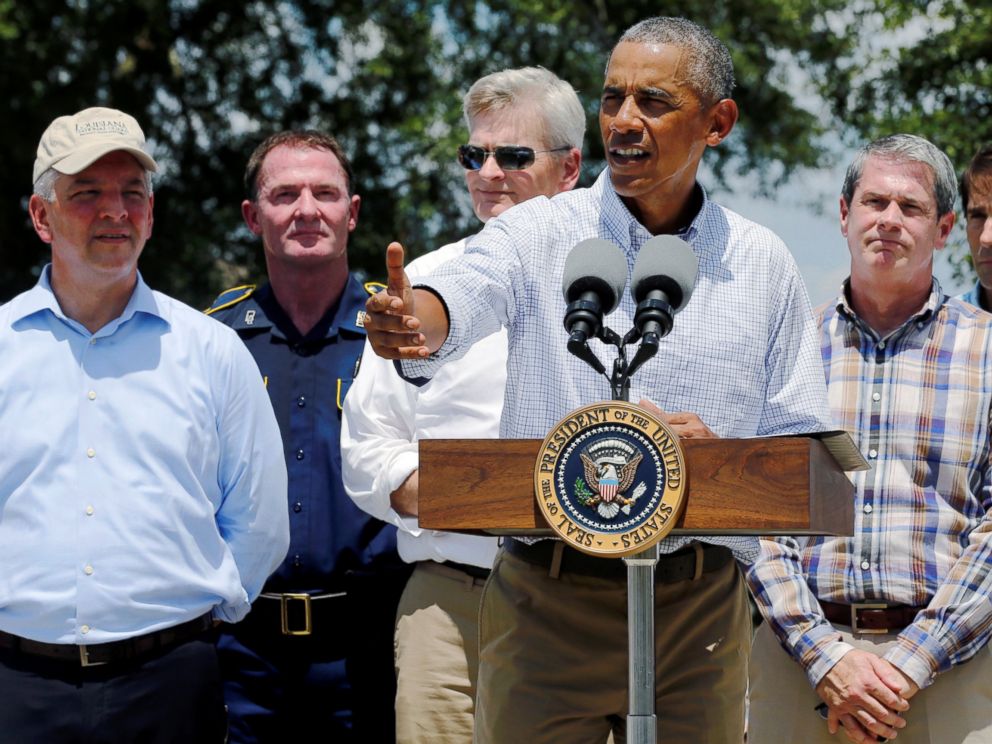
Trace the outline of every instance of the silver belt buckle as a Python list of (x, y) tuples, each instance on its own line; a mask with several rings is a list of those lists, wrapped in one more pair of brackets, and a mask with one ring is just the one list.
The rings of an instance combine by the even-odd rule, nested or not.
[(872, 629), (860, 628), (858, 625), (857, 611), (864, 609), (888, 609), (888, 604), (884, 603), (853, 603), (850, 605), (851, 615), (851, 624), (852, 632), (860, 634), (885, 634), (890, 632), (889, 628)]

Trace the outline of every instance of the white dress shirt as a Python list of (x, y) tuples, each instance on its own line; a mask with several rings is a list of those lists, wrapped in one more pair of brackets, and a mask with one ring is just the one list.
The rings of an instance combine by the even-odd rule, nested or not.
[[(423, 560), (454, 561), (490, 569), (497, 549), (497, 538), (465, 535), (420, 529), (416, 517), (403, 517), (390, 507), (390, 495), (418, 466), (418, 440), (436, 438), (498, 438), (506, 378), (507, 334), (503, 329), (477, 342), (462, 359), (445, 366), (428, 384), (418, 388), (398, 376), (392, 362), (377, 356), (367, 342), (359, 372), (345, 400), (341, 444), (345, 490), (362, 510), (398, 527), (398, 550), (403, 560), (410, 563)], [(464, 252), (465, 239), (418, 258), (407, 266), (407, 274), (413, 279), (430, 274), (435, 268)]]

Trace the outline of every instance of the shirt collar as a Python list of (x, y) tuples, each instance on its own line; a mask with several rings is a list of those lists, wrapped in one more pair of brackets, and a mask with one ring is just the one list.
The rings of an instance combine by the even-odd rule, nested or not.
[[(616, 192), (611, 181), (609, 168), (605, 168), (591, 188), (594, 195), (598, 197), (601, 204), (602, 219), (612, 239), (625, 250), (636, 250), (653, 236), (632, 214), (621, 198)], [(713, 206), (704, 187), (697, 182), (694, 188), (694, 194), (698, 194), (701, 200), (699, 209), (687, 227), (672, 234), (692, 244), (700, 232), (709, 212)]]
[[(931, 293), (920, 308), (903, 322), (899, 327), (886, 336), (888, 338), (899, 334), (908, 326), (915, 323), (920, 330), (926, 325), (933, 321), (941, 307), (947, 299), (936, 276), (932, 276)], [(842, 284), (841, 291), (835, 303), (835, 309), (840, 315), (877, 338), (877, 334), (860, 319), (850, 303), (850, 276)]]
[[(35, 286), (11, 301), (12, 323), (39, 312), (50, 311), (56, 318), (89, 336), (89, 331), (79, 323), (65, 315), (53, 291), (50, 278), (51, 264), (47, 264), (43, 269)], [(154, 293), (146, 284), (138, 271), (135, 287), (127, 304), (119, 317), (111, 321), (92, 336), (106, 336), (111, 334), (123, 323), (127, 322), (138, 312), (161, 319), (165, 324), (170, 324), (166, 309), (160, 305)]]
[[(353, 275), (349, 275), (339, 300), (303, 339), (307, 341), (332, 338), (338, 335), (339, 331), (349, 332), (364, 335), (365, 302), (369, 295)], [(299, 335), (289, 319), (277, 301), (270, 284), (266, 283), (241, 304), (246, 309), (232, 325), (235, 330), (272, 328), (272, 334), (291, 339), (300, 339)], [(258, 311), (254, 314), (250, 314), (254, 310)]]

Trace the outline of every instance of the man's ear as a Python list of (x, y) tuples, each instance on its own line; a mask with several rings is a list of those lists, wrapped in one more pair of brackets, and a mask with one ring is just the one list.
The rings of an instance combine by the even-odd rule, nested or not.
[(50, 244), (53, 239), (52, 229), (49, 222), (49, 203), (36, 194), (34, 194), (30, 197), (29, 204), (29, 212), (33, 226), (40, 239), (44, 242)]
[(849, 206), (843, 195), (839, 198), (840, 219), (841, 233), (846, 239), (848, 231), (847, 227), (849, 214)]
[(257, 217), (257, 203), (247, 199), (242, 202), (241, 209), (243, 218), (247, 226), (252, 233), (260, 236), (262, 233), (262, 229)]
[(572, 148), (565, 156), (562, 163), (562, 173), (559, 182), (559, 192), (569, 191), (574, 188), (578, 181), (581, 171), (581, 151), (577, 148)]
[(352, 232), (357, 226), (361, 203), (361, 199), (359, 195), (355, 194), (350, 197), (349, 212), (348, 233)]
[(730, 133), (738, 120), (739, 112), (736, 102), (729, 98), (721, 100), (712, 106), (710, 113), (710, 129), (706, 138), (706, 145), (713, 147), (719, 145)]
[(938, 220), (938, 234), (934, 246), (937, 251), (944, 248), (949, 237), (955, 221), (955, 213), (951, 211), (941, 216)]

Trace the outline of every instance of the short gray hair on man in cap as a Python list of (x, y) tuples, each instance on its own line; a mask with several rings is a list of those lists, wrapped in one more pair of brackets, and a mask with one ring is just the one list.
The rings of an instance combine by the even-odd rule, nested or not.
[(133, 117), (119, 110), (101, 107), (90, 107), (72, 115), (58, 117), (47, 127), (39, 142), (33, 170), (34, 193), (47, 202), (54, 200), (54, 184), (60, 174), (73, 175), (82, 171), (107, 154), (120, 150), (131, 154), (144, 169), (145, 180), (149, 195), (152, 189), (150, 173), (157, 170), (157, 163), (145, 149), (146, 141), (141, 127)]
[(870, 157), (876, 157), (899, 163), (920, 163), (929, 167), (934, 177), (934, 194), (937, 207), (937, 218), (953, 211), (957, 190), (956, 177), (952, 163), (945, 153), (925, 138), (910, 134), (901, 133), (886, 136), (875, 140), (863, 146), (858, 152), (847, 170), (841, 194), (847, 204), (851, 204), (857, 186), (862, 176), (865, 164)]
[(685, 54), (685, 70), (689, 85), (699, 98), (702, 104), (707, 106), (731, 97), (735, 83), (732, 58), (726, 45), (708, 30), (685, 18), (663, 16), (645, 19), (627, 29), (614, 47), (622, 43), (637, 43), (667, 45), (681, 48)]
[(475, 118), (484, 114), (523, 109), (529, 107), (543, 120), (542, 138), (548, 149), (567, 146), (582, 150), (586, 121), (585, 113), (576, 93), (571, 85), (543, 67), (526, 67), (504, 70), (487, 75), (477, 80), (465, 95), (463, 102), (463, 110), (466, 123), (471, 132)]

